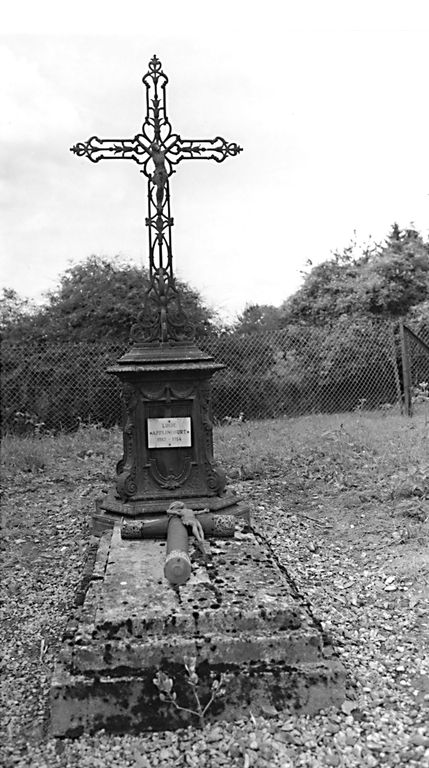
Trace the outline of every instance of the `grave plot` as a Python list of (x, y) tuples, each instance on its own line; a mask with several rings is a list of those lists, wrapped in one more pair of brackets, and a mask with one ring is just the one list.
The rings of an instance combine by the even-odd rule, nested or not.
[[(288, 582), (287, 577), (246, 524), (238, 525), (234, 538), (211, 540), (205, 562), (197, 548), (192, 554), (193, 570), (190, 580), (184, 586), (172, 587), (164, 577), (165, 540), (122, 540), (118, 523), (101, 537), (92, 575), (78, 621), (69, 630), (60, 661), (57, 665), (52, 687), (52, 730), (56, 736), (73, 736), (102, 729), (116, 733), (174, 729), (195, 723), (195, 716), (185, 710), (195, 710), (196, 705), (185, 662), (195, 658), (199, 698), (205, 705), (210, 699), (214, 681), (221, 681), (221, 695), (215, 697), (206, 714), (207, 719), (232, 720), (270, 707), (274, 710), (311, 713), (331, 705), (340, 705), (344, 695), (344, 671), (301, 598)], [(173, 681), (178, 708), (162, 695), (154, 680), (160, 670)]]
[[(243, 501), (226, 488), (226, 475), (214, 460), (211, 406), (211, 377), (224, 367), (194, 345), (194, 330), (184, 311), (173, 272), (172, 227), (169, 180), (179, 162), (186, 159), (210, 159), (219, 163), (242, 152), (237, 144), (224, 139), (188, 140), (173, 132), (167, 114), (166, 90), (168, 79), (155, 55), (143, 80), (146, 90), (146, 114), (141, 133), (130, 139), (100, 139), (96, 136), (71, 148), (75, 154), (97, 163), (103, 159), (132, 159), (148, 179), (149, 288), (144, 297), (142, 313), (131, 330), (132, 348), (108, 371), (120, 379), (123, 387), (123, 455), (117, 466), (115, 486), (97, 506), (93, 530), (104, 531), (79, 617), (69, 628), (52, 683), (52, 732), (58, 736), (74, 736), (103, 729), (114, 732), (174, 729), (192, 721), (194, 708), (201, 717), (202, 701), (209, 717), (231, 720), (247, 713), (250, 707), (309, 712), (343, 701), (343, 670), (304, 603), (265, 547), (259, 543), (251, 529), (239, 525), (223, 540), (215, 525), (207, 545), (200, 516), (216, 513), (240, 518)], [(138, 527), (150, 518), (156, 530), (167, 523), (163, 541), (153, 538), (131, 540), (121, 533), (121, 518)]]

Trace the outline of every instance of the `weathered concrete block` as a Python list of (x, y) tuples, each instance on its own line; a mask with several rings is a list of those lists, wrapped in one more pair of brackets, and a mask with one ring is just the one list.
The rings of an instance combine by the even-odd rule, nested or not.
[(165, 541), (121, 540), (118, 525), (112, 531), (106, 531), (101, 538), (91, 580), (77, 620), (70, 628), (52, 683), (52, 732), (58, 736), (72, 736), (101, 729), (118, 733), (132, 731), (174, 729), (192, 723), (192, 715), (175, 710), (170, 704), (161, 701), (153, 679), (160, 668), (173, 678), (179, 705), (193, 709), (194, 704), (184, 665), (184, 657), (196, 657), (201, 701), (209, 700), (212, 681), (223, 673), (225, 677), (225, 695), (215, 700), (207, 715), (208, 719), (235, 719), (267, 703), (283, 709), (311, 712), (342, 701), (344, 694), (344, 671), (299, 595), (295, 593), (286, 576), (252, 533), (240, 534), (235, 539), (210, 541), (211, 553), (205, 562), (199, 552), (193, 553), (193, 575), (186, 585), (173, 588), (164, 578)]

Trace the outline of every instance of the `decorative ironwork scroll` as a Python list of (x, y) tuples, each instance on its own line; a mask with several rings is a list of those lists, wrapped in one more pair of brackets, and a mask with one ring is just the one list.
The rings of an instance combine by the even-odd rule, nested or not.
[(146, 221), (149, 233), (149, 270), (150, 282), (145, 298), (143, 311), (132, 331), (132, 340), (137, 340), (143, 335), (143, 341), (179, 341), (193, 336), (193, 328), (182, 307), (173, 272), (172, 243), (171, 229), (174, 223), (171, 214), (169, 180), (179, 162), (189, 159), (213, 160), (219, 163), (231, 156), (235, 156), (243, 150), (239, 145), (219, 137), (211, 139), (182, 139), (179, 134), (174, 133), (167, 115), (166, 94), (167, 78), (157, 57), (153, 56), (149, 63), (149, 68), (143, 80), (146, 90), (146, 115), (141, 132), (130, 139), (100, 139), (94, 135), (87, 142), (76, 143), (70, 150), (78, 156), (84, 156), (95, 163), (103, 159), (132, 159), (141, 166), (141, 172), (148, 178), (148, 214)]

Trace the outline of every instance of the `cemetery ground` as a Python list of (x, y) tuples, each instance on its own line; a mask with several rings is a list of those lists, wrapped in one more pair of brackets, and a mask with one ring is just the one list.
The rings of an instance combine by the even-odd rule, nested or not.
[(2, 554), (4, 613), (0, 637), (2, 660), (0, 765), (8, 766), (65, 766), (154, 768), (158, 766), (227, 766), (245, 768), (253, 766), (429, 766), (429, 413), (423, 404), (412, 420), (391, 412), (326, 415), (226, 425), (215, 428), (215, 456), (228, 472), (230, 486), (250, 503), (254, 525), (268, 543), (273, 555), (305, 597), (324, 632), (330, 634), (347, 671), (347, 697), (341, 708), (323, 711), (314, 716), (285, 715), (269, 707), (235, 723), (207, 722), (202, 731), (197, 727), (171, 733), (111, 736), (103, 732), (73, 740), (55, 740), (49, 735), (48, 702), (50, 680), (66, 620), (72, 611), (90, 541), (90, 518), (97, 497), (112, 484), (114, 467), (121, 452), (121, 433), (92, 426), (80, 428), (77, 433), (48, 436), (6, 437), (3, 444)]

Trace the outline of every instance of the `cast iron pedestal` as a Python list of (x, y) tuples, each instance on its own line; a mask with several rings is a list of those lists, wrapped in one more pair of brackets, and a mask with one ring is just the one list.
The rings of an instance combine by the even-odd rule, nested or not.
[(239, 498), (225, 491), (225, 474), (215, 463), (213, 455), (213, 426), (211, 420), (211, 376), (223, 366), (192, 344), (152, 344), (135, 345), (108, 371), (121, 379), (123, 386), (123, 434), (124, 454), (117, 466), (116, 489), (109, 492), (97, 505), (98, 522), (113, 520), (116, 515), (135, 516), (164, 512), (172, 501), (182, 500), (195, 510), (204, 508), (219, 510), (236, 504)]

